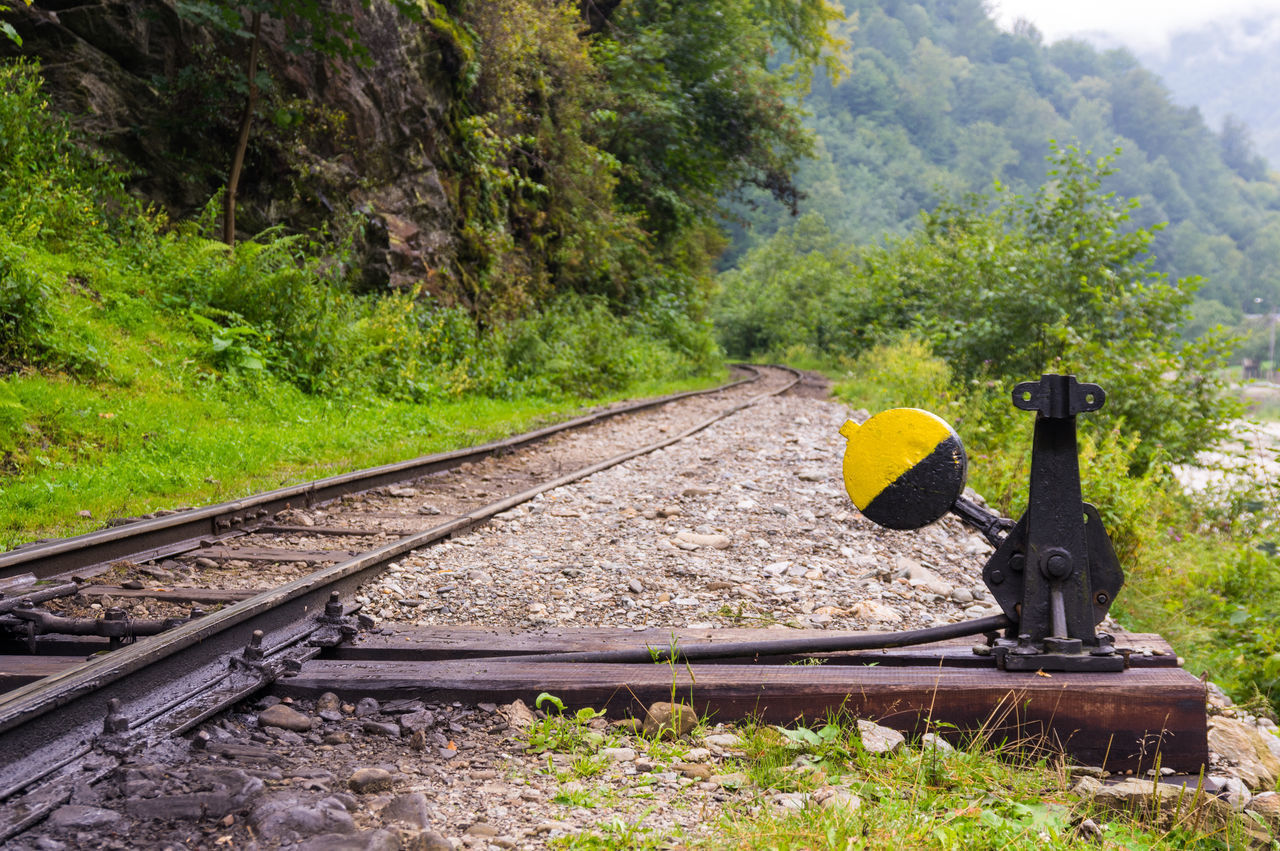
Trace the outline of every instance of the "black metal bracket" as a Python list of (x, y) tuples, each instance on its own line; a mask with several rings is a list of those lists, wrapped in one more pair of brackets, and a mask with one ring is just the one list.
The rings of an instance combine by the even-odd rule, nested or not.
[(1100, 386), (1078, 382), (1074, 375), (1044, 374), (1038, 382), (1018, 383), (1013, 392), (1013, 404), (1022, 410), (1036, 411), (1028, 509), (1003, 539), (983, 570), (983, 578), (995, 599), (1015, 625), (989, 647), (977, 650), (995, 656), (1000, 667), (1012, 671), (1117, 671), (1125, 668), (1126, 657), (1115, 649), (1107, 635), (1094, 632), (1123, 584), (1123, 572), (1096, 508), (1082, 500), (1077, 447), (1075, 416), (1101, 409), (1107, 396)]

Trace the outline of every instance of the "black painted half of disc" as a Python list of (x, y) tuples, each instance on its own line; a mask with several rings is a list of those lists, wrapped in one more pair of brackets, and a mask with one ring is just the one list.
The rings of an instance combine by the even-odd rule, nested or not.
[(967, 473), (967, 458), (958, 437), (952, 436), (943, 441), (927, 456), (883, 489), (862, 512), (870, 520), (888, 528), (906, 530), (921, 528), (943, 517), (963, 492)]

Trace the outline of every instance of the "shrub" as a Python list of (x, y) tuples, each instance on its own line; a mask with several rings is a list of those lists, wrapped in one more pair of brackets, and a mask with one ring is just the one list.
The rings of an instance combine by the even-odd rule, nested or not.
[(45, 335), (52, 323), (47, 302), (50, 296), (49, 287), (41, 277), (32, 273), (26, 268), (24, 255), (6, 239), (0, 236), (0, 368), (17, 364), (27, 360), (41, 351)]

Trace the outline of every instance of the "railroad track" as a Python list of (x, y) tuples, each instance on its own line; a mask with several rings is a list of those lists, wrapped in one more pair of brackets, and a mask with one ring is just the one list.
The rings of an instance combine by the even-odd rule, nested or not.
[[(18, 834), (67, 800), (72, 787), (105, 778), (127, 754), (177, 736), (348, 638), (362, 626), (352, 592), (405, 553), (468, 531), (538, 494), (671, 444), (769, 396), (785, 393), (801, 378), (795, 370), (773, 367), (740, 367), (746, 376), (721, 388), (620, 406), (496, 443), (338, 476), (222, 504), (127, 524), (71, 539), (33, 544), (0, 555), (1, 684), (9, 688), (0, 698), (0, 842)], [(534, 462), (519, 452), (538, 444)]]

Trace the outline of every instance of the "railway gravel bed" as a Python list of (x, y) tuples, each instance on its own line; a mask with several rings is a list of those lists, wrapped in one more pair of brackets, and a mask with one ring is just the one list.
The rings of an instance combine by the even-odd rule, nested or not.
[[(840, 478), (842, 421), (866, 416), (831, 402), (791, 395), (767, 400), (666, 448), (535, 498), (465, 536), (407, 554), (356, 594), (378, 631), (418, 625), (478, 624), (533, 629), (563, 626), (666, 627), (744, 626), (773, 628), (906, 629), (985, 616), (997, 611), (979, 576), (991, 548), (985, 539), (950, 517), (918, 532), (893, 532), (871, 525), (850, 505)], [(354, 849), (539, 848), (586, 833), (631, 830), (633, 836), (668, 837), (668, 847), (716, 837), (726, 805), (750, 801), (749, 807), (800, 806), (795, 796), (755, 796), (735, 762), (737, 738), (712, 720), (696, 739), (678, 745), (640, 736), (609, 718), (592, 721), (609, 745), (591, 772), (577, 771), (571, 757), (527, 751), (528, 707), (335, 700), (284, 702), (268, 694), (202, 725), (193, 740), (175, 740), (166, 750), (141, 753), (108, 781), (80, 789), (43, 824), (14, 841), (12, 848), (261, 848)], [(311, 529), (345, 525), (402, 532), (418, 520), (453, 515), (525, 488), (536, 475), (569, 470), (705, 418), (716, 401), (704, 399), (645, 415), (645, 425), (605, 424), (522, 452), (313, 510), (295, 510), (275, 521)], [(848, 803), (847, 789), (814, 792), (814, 800)], [(260, 568), (231, 568), (248, 583), (263, 580)], [(1220, 695), (1214, 697), (1224, 730), (1233, 711)], [(1243, 773), (1220, 756), (1218, 771)], [(299, 548), (321, 546), (298, 531)], [(1242, 716), (1242, 728), (1267, 723)]]

